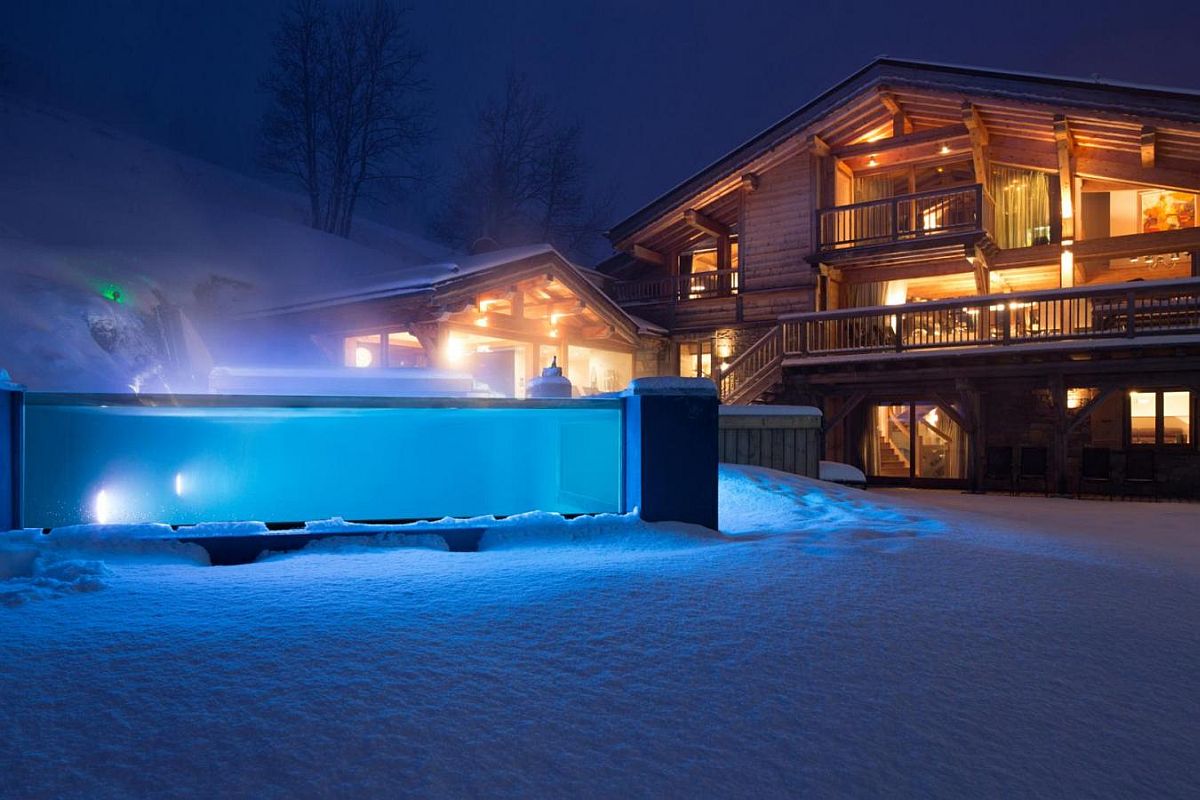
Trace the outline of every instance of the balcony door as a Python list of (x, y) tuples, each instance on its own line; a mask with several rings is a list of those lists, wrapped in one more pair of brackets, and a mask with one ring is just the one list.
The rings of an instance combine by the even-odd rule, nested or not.
[(960, 481), (966, 479), (966, 434), (944, 408), (934, 403), (905, 402), (893, 404), (881, 404), (872, 406), (866, 439), (866, 471), (868, 476), (884, 482), (918, 485)]

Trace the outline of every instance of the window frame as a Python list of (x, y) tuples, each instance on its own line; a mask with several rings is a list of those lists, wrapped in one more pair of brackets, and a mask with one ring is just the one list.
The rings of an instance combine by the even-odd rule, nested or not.
[[(1195, 426), (1197, 397), (1198, 393), (1187, 387), (1173, 387), (1146, 389), (1131, 389), (1124, 394), (1124, 441), (1128, 448), (1147, 448), (1194, 449), (1196, 445)], [(1165, 409), (1164, 394), (1182, 392), (1188, 394), (1187, 401), (1188, 417), (1187, 442), (1175, 443), (1164, 441), (1165, 433)], [(1153, 395), (1155, 408), (1154, 425), (1154, 443), (1139, 442), (1135, 444), (1133, 440), (1132, 393)]]

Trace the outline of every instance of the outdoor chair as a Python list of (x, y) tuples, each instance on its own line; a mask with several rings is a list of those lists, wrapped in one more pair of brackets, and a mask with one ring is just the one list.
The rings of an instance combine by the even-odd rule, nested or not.
[(1114, 485), (1111, 472), (1111, 452), (1109, 448), (1091, 447), (1083, 447), (1082, 452), (1080, 474), (1077, 484), (1076, 499), (1080, 497), (1086, 484), (1098, 485), (1103, 483), (1107, 488), (1109, 499), (1113, 499)]
[(1016, 491), (1019, 495), (1024, 481), (1041, 481), (1045, 495), (1049, 496), (1048, 467), (1048, 449), (1043, 446), (1020, 446), (1019, 451), (1018, 468), (1016, 482)]
[(985, 491), (989, 482), (1003, 482), (1011, 493), (1014, 487), (1013, 474), (1013, 448), (1008, 446), (987, 446), (985, 456)]
[(1156, 475), (1155, 452), (1149, 449), (1134, 448), (1126, 451), (1123, 487), (1123, 495), (1128, 497), (1133, 489), (1143, 493), (1147, 491), (1157, 500), (1158, 494), (1158, 484)]

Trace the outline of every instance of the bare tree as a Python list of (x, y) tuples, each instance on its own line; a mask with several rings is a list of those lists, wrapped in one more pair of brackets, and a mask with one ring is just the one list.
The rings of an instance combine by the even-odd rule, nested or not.
[(589, 197), (588, 166), (581, 152), (582, 128), (577, 124), (559, 125), (545, 98), (531, 91), (524, 76), (509, 73), (503, 96), (481, 107), (471, 145), (461, 154), (444, 210), (434, 224), (438, 236), (456, 246), (469, 247), (484, 239), (503, 247), (546, 241), (573, 256), (585, 255), (597, 240), (607, 208)]
[(412, 44), (402, 10), (390, 0), (356, 0), (331, 13), (321, 0), (292, 0), (282, 19), (275, 40), (275, 64), (262, 83), (274, 102), (264, 118), (262, 162), (266, 168), (295, 180), (307, 194), (312, 227), (348, 237), (359, 201), (364, 198), (383, 199), (417, 175), (404, 167), (426, 135), (424, 107), (420, 100), (425, 87), (422, 52)]

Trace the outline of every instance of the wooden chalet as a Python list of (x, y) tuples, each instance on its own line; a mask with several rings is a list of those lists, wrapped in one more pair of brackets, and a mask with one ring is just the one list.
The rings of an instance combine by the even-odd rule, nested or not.
[(1200, 482), (1195, 423), (1200, 385), (1200, 230), (1196, 219), (1200, 177), (1200, 93), (885, 59), (877, 60), (615, 226), (609, 234), (618, 255), (601, 265), (604, 291), (626, 311), (665, 329), (668, 335), (642, 339), (639, 370), (713, 377), (725, 403), (797, 402), (819, 405), (824, 411), (825, 458), (859, 465), (873, 482), (1031, 488), (1062, 491), (1127, 487), (1137, 481), (1147, 490), (1196, 495)]
[(556, 359), (582, 396), (620, 390), (635, 376), (636, 354), (648, 347), (653, 354), (662, 348), (664, 329), (629, 315), (597, 286), (604, 280), (598, 273), (571, 264), (547, 244), (494, 251), (404, 270), (345, 290), (299, 300), (251, 314), (244, 324), (253, 332), (285, 331), (289, 337), (300, 332), (319, 350), (321, 363), (361, 369), (430, 368), (469, 373), (495, 393), (512, 397), (525, 397), (527, 381)]

